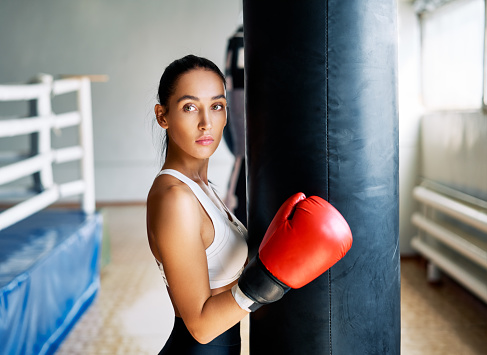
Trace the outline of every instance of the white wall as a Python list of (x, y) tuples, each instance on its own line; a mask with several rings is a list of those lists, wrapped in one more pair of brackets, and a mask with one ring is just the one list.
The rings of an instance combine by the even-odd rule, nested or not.
[[(53, 74), (109, 74), (110, 81), (92, 84), (95, 145), (96, 191), (97, 201), (144, 201), (153, 178), (159, 168), (152, 140), (152, 113), (159, 78), (164, 68), (174, 59), (189, 53), (206, 56), (224, 70), (224, 59), (227, 39), (236, 28), (241, 7), (241, 0), (213, 0), (209, 1), (189, 0), (168, 1), (156, 0), (89, 0), (77, 1), (55, 0), (0, 0), (0, 82), (22, 82), (41, 72)], [(411, 253), (410, 240), (415, 231), (409, 220), (416, 206), (410, 194), (417, 181), (419, 162), (418, 144), (420, 107), (419, 98), (419, 29), (416, 16), (409, 1), (398, 1), (399, 61), (400, 183), (400, 241), (402, 254)], [(223, 143), (210, 164), (210, 177), (224, 194), (233, 159)], [(75, 133), (64, 132), (65, 139), (70, 139)], [(71, 165), (63, 169), (73, 169)]]
[(410, 1), (398, 1), (398, 84), (399, 106), (399, 154), (400, 166), (399, 170), (400, 208), (400, 249), (402, 255), (415, 253), (410, 245), (411, 238), (416, 234), (416, 230), (410, 221), (411, 215), (417, 208), (417, 204), (412, 197), (412, 189), (418, 182), (420, 159), (419, 137), (420, 125), (420, 116), (423, 112), (420, 97), (420, 41), (419, 22)]
[[(237, 25), (241, 4), (241, 0), (213, 0), (209, 1), (189, 0), (168, 1), (158, 0), (89, 0), (77, 1), (55, 0), (0, 0), (0, 82), (24, 82), (40, 72), (52, 74), (107, 74), (110, 79), (107, 83), (92, 83), (95, 147), (96, 195), (98, 201), (144, 201), (154, 176), (159, 169), (152, 140), (152, 120), (158, 82), (165, 67), (173, 60), (191, 53), (212, 59), (223, 71), (227, 38), (232, 34)], [(220, 192), (225, 192), (227, 179), (233, 159), (223, 143), (210, 167), (210, 179), (218, 185)], [(71, 136), (71, 132), (64, 132), (65, 137)], [(67, 165), (64, 169), (73, 169)]]

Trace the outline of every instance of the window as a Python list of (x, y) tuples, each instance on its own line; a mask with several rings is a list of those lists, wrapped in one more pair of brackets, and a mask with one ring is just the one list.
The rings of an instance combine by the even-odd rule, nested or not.
[(452, 110), (479, 109), (482, 105), (485, 81), (484, 76), (484, 45), (485, 23), (485, 0), (466, 0), (444, 1), (425, 0), (415, 2), (420, 13), (422, 44), (422, 93), (424, 106), (429, 110)]

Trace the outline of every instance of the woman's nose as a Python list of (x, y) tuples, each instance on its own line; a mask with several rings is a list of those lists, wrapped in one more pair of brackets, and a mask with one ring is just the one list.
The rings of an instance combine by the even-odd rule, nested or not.
[(203, 111), (199, 124), (199, 128), (202, 130), (209, 130), (212, 126), (212, 125), (209, 113), (205, 111)]

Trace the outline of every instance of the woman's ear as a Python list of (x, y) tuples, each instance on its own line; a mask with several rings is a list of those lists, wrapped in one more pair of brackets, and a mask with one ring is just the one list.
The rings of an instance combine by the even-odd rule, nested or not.
[(158, 123), (162, 128), (167, 129), (168, 127), (167, 121), (165, 116), (166, 112), (165, 107), (159, 104), (156, 104), (154, 109), (156, 118)]

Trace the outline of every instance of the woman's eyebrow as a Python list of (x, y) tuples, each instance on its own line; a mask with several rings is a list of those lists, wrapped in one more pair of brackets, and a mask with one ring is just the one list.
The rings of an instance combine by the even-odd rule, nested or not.
[[(177, 101), (177, 103), (184, 100), (189, 100), (200, 101), (200, 99), (198, 97), (190, 95), (182, 95)], [(216, 96), (215, 96), (210, 99), (212, 100), (223, 99), (227, 100), (226, 99), (225, 95), (221, 94)]]
[(211, 100), (223, 99), (227, 100), (226, 99), (225, 95), (221, 94), (222, 95), (218, 95), (211, 98)]
[(187, 99), (190, 100), (199, 101), (201, 100), (197, 97), (190, 95), (184, 95), (180, 97), (177, 101), (178, 104), (179, 102)]

